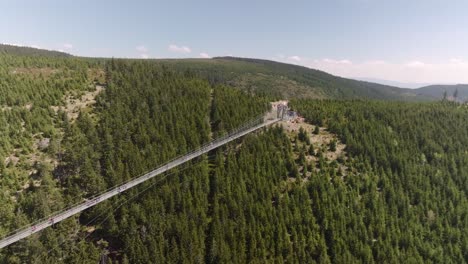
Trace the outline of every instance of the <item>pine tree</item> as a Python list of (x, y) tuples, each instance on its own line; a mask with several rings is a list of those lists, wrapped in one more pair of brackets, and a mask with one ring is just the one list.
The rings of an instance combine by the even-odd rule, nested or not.
[(313, 134), (318, 135), (320, 133), (319, 126), (316, 125), (314, 129)]

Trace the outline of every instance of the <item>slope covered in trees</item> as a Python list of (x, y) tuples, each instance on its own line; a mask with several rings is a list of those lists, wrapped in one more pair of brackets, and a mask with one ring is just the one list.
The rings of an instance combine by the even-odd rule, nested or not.
[(413, 104), (355, 101), (325, 101), (319, 102), (301, 100), (294, 102), (295, 107), (311, 122), (329, 127), (330, 131), (338, 134), (347, 146), (347, 150), (352, 158), (349, 166), (362, 171), (357, 177), (347, 177), (346, 191), (335, 194), (337, 201), (332, 198), (334, 185), (326, 185), (326, 192), (318, 192), (320, 199), (328, 204), (322, 217), (331, 224), (331, 231), (334, 237), (333, 246), (338, 245), (369, 254), (372, 250), (372, 255), (366, 255), (378, 262), (410, 262), (461, 263), (467, 261), (468, 231), (468, 121), (468, 108), (459, 105), (448, 103), (424, 104)]
[(1, 195), (0, 206), (0, 233), (3, 237), (7, 232), (46, 215), (60, 208), (62, 198), (52, 177), (51, 172), (53, 168), (58, 161), (60, 150), (61, 128), (65, 113), (61, 111), (52, 111), (51, 106), (63, 106), (65, 103), (63, 99), (65, 95), (75, 95), (80, 94), (94, 87), (93, 81), (98, 65), (96, 61), (86, 61), (75, 59), (53, 59), (46, 57), (38, 57), (16, 56), (1, 54), (0, 59), (0, 191)]
[(71, 57), (71, 55), (67, 53), (63, 52), (48, 50), (41, 49), (30, 47), (17, 46), (13, 45), (3, 44), (0, 43), (0, 54), (20, 55), (31, 56), (57, 57)]
[(353, 80), (334, 76), (325, 72), (295, 65), (265, 60), (228, 57), (219, 57), (211, 59), (160, 60), (155, 61), (181, 71), (191, 72), (208, 79), (213, 83), (223, 83), (253, 93), (271, 96), (278, 98), (308, 98), (349, 99), (364, 98), (386, 100), (400, 100), (411, 101), (434, 100), (431, 96), (419, 95), (410, 89), (405, 89), (368, 82)]
[[(288, 132), (277, 126), (255, 133), (210, 153), (81, 214), (0, 251), (0, 263), (94, 263), (105, 260), (109, 263), (315, 263), (390, 263), (467, 262), (468, 242), (468, 167), (468, 108), (453, 103), (405, 103), (370, 101), (322, 101), (306, 99), (292, 101), (291, 105), (305, 116), (307, 122), (326, 128), (346, 144), (347, 157), (329, 161), (324, 153), (336, 151), (336, 140), (321, 148), (308, 138), (324, 136), (322, 130)], [(2, 195), (0, 205), (1, 235), (23, 225), (138, 175), (221, 135), (265, 111), (271, 96), (252, 96), (253, 91), (241, 91), (208, 76), (161, 61), (64, 59), (2, 55), (2, 107), (0, 115), (5, 121), (0, 128), (6, 130), (1, 142), (3, 159), (16, 150), (21, 161), (0, 167)], [(105, 84), (105, 89), (97, 97), (95, 107), (82, 112), (76, 120), (69, 120), (67, 115), (50, 107), (66, 104), (65, 96), (88, 91), (97, 82)], [(23, 151), (44, 155), (44, 159), (27, 167), (21, 160)], [(39, 152), (33, 148), (37, 139), (51, 138), (49, 147)], [(23, 126), (35, 122), (43, 126)], [(98, 76), (105, 69), (105, 78)], [(33, 90), (46, 99), (42, 100)]]
[(433, 97), (439, 99), (443, 99), (445, 94), (447, 100), (448, 99), (453, 100), (461, 102), (468, 102), (468, 84), (459, 84), (455, 85), (434, 85), (422, 87), (414, 90), (418, 93), (424, 95)]

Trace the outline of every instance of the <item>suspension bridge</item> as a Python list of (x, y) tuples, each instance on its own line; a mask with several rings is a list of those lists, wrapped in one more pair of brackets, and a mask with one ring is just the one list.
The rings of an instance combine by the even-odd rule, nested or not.
[(243, 136), (259, 129), (275, 123), (281, 120), (288, 119), (291, 113), (286, 106), (281, 104), (274, 106), (273, 110), (244, 124), (226, 135), (209, 142), (195, 150), (176, 158), (149, 172), (143, 175), (111, 188), (101, 193), (53, 214), (45, 218), (30, 224), (27, 226), (16, 230), (0, 240), (0, 249), (18, 241), (66, 219), (98, 204), (129, 189), (141, 184), (157, 176), (208, 152)]

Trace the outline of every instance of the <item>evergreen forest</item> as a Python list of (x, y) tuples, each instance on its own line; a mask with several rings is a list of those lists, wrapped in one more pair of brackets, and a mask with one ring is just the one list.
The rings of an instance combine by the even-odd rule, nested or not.
[[(0, 250), (0, 263), (468, 263), (468, 106), (450, 101), (403, 102), (379, 92), (377, 100), (362, 98), (350, 89), (327, 90), (315, 98), (298, 94), (305, 86), (288, 92), (289, 106), (300, 114), (310, 129), (287, 130), (285, 121), (254, 132), (208, 153), (64, 221)], [(0, 237), (153, 169), (233, 130), (253, 118), (271, 109), (270, 102), (282, 98), (282, 93), (251, 84), (237, 88), (230, 67), (221, 66), (212, 71), (196, 69), (193, 61), (95, 59), (24, 52), (17, 54), (11, 51), (0, 54)], [(290, 76), (295, 69), (282, 65), (274, 69)], [(250, 61), (224, 59), (223, 66), (233, 60), (233, 68)], [(302, 75), (303, 82), (311, 81), (307, 75)], [(332, 138), (322, 144), (318, 141), (327, 137)]]

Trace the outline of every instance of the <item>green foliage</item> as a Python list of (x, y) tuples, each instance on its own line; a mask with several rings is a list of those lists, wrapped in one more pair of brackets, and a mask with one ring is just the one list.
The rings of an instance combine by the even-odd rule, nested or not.
[[(467, 260), (468, 230), (467, 174), (468, 116), (467, 109), (454, 104), (417, 104), (357, 101), (326, 101), (296, 100), (291, 103), (309, 122), (326, 127), (346, 145), (347, 157), (341, 156), (331, 163), (326, 156), (327, 149), (336, 148), (336, 141), (317, 149), (308, 144), (309, 135), (302, 129), (293, 144), (280, 127), (272, 127), (246, 136), (171, 171), (170, 175), (159, 177), (29, 238), (21, 241), (0, 252), (0, 263), (94, 263), (107, 258), (114, 263), (360, 263), (425, 263), (432, 262), (462, 263)], [(49, 166), (38, 162), (31, 167), (38, 171), (30, 177), (21, 174), (31, 168), (25, 165), (1, 164), (0, 233), (4, 233), (143, 173), (237, 127), (268, 109), (267, 98), (259, 95), (277, 96), (261, 85), (240, 91), (230, 88), (247, 72), (271, 74), (286, 70), (284, 65), (270, 62), (228, 59), (177, 61), (108, 60), (105, 65), (95, 60), (0, 55), (2, 105), (7, 107), (0, 112), (0, 153), (6, 158), (15, 147), (25, 154), (38, 152), (32, 147), (37, 133), (52, 138), (42, 155), (57, 156), (58, 166)], [(70, 92), (85, 91), (94, 80), (94, 75), (87, 72), (94, 67), (106, 68), (106, 89), (98, 96), (94, 111), (82, 112), (74, 122), (68, 120), (65, 113), (49, 111), (51, 105), (64, 105), (63, 96)], [(302, 83), (327, 85), (329, 80), (315, 80), (307, 69), (290, 68), (297, 70), (283, 75)], [(333, 86), (319, 96), (348, 97), (352, 90), (339, 94), (344, 88)], [(25, 181), (32, 184), (12, 198)], [(36, 179), (42, 180), (40, 186), (33, 185)], [(208, 74), (200, 65), (214, 71)], [(52, 75), (47, 67), (59, 71)], [(30, 110), (23, 106), (32, 102)], [(12, 74), (12, 70), (26, 73)]]
[(317, 124), (314, 129), (313, 134), (318, 135), (320, 133), (320, 129), (318, 124)]
[(160, 60), (154, 61), (171, 68), (207, 79), (213, 84), (226, 84), (253, 94), (265, 95), (279, 99), (290, 98), (347, 99), (368, 98), (384, 100), (408, 100), (412, 101), (423, 100), (438, 100), (434, 97), (421, 95), (410, 89), (402, 89), (395, 87), (337, 77), (324, 72), (300, 66), (264, 60), (243, 58), (224, 57), (209, 59)]
[[(0, 190), (3, 195), (0, 199), (2, 206), (0, 210), (0, 235), (2, 236), (15, 229), (44, 217), (53, 212), (64, 208), (65, 204), (62, 188), (54, 176), (55, 172), (53, 162), (60, 149), (61, 131), (64, 120), (62, 115), (52, 110), (50, 106), (63, 106), (66, 95), (88, 90), (93, 84), (89, 77), (100, 66), (97, 61), (92, 60), (53, 58), (42, 56), (50, 54), (40, 54), (36, 57), (10, 55), (15, 52), (0, 53), (0, 179)], [(33, 236), (28, 243), (24, 242), (11, 247), (0, 254), (0, 263), (32, 262), (30, 257), (45, 253), (45, 248), (52, 248), (53, 242), (41, 243), (45, 238), (40, 241), (37, 236)], [(52, 139), (50, 146), (40, 147), (39, 141)], [(66, 232), (50, 233), (52, 237), (59, 237)], [(57, 256), (52, 254), (51, 258), (57, 260)]]
[(308, 154), (312, 156), (316, 155), (315, 154), (314, 146), (311, 144), (309, 147)]
[(330, 143), (329, 147), (330, 151), (335, 152), (336, 150), (336, 143), (337, 145), (336, 139), (335, 141), (334, 139), (330, 141)]
[(458, 84), (456, 85), (434, 85), (422, 87), (415, 90), (419, 93), (424, 95), (439, 99), (441, 98), (445, 100), (451, 97), (450, 99), (455, 101), (462, 102), (468, 102), (468, 84)]
[(249, 96), (243, 92), (224, 86), (215, 86), (213, 93), (213, 98), (211, 110), (211, 122), (213, 131), (224, 133), (232, 130), (242, 125), (245, 121), (255, 117), (260, 113), (263, 113), (269, 110), (269, 104), (267, 100), (263, 98), (257, 98), (254, 100)]
[(359, 101), (315, 101), (299, 100), (293, 102), (294, 107), (307, 119), (326, 125), (329, 130), (339, 135), (342, 142), (347, 145), (346, 150), (352, 158), (345, 164), (359, 174), (347, 176), (342, 185), (320, 183), (320, 178), (313, 177), (308, 188), (317, 203), (314, 207), (314, 213), (325, 234), (331, 259), (335, 262), (348, 262), (350, 254), (362, 261), (369, 258), (376, 262), (404, 262), (410, 260), (417, 262), (445, 262), (462, 263), (467, 257), (465, 248), (468, 242), (468, 225), (466, 221), (468, 212), (468, 182), (466, 176), (468, 172), (468, 159), (466, 147), (468, 143), (468, 110), (455, 105), (442, 103), (420, 104), (394, 103)]
[(43, 49), (39, 49), (30, 47), (14, 46), (15, 45), (0, 44), (0, 56), (3, 54), (1, 53), (13, 55), (28, 56), (33, 56), (54, 57), (69, 57), (72, 55), (62, 52), (45, 50)]
[(307, 144), (308, 145), (310, 145), (310, 138), (307, 132), (308, 131), (306, 131), (301, 127), (300, 126), (298, 137), (299, 140)]
[[(68, 94), (87, 90), (92, 84), (88, 77), (99, 65), (97, 61), (71, 58), (51, 58), (47, 52), (34, 57), (28, 56), (29, 50), (19, 49), (24, 56), (18, 56), (15, 48), (0, 45), (0, 89), (0, 191), (2, 195), (0, 202), (3, 206), (0, 211), (0, 236), (4, 236), (8, 232), (61, 208), (63, 198), (58, 185), (53, 176), (52, 161), (59, 150), (57, 143), (61, 136), (62, 119), (50, 106), (64, 106), (64, 96)], [(39, 146), (39, 141), (54, 139), (48, 149)]]

